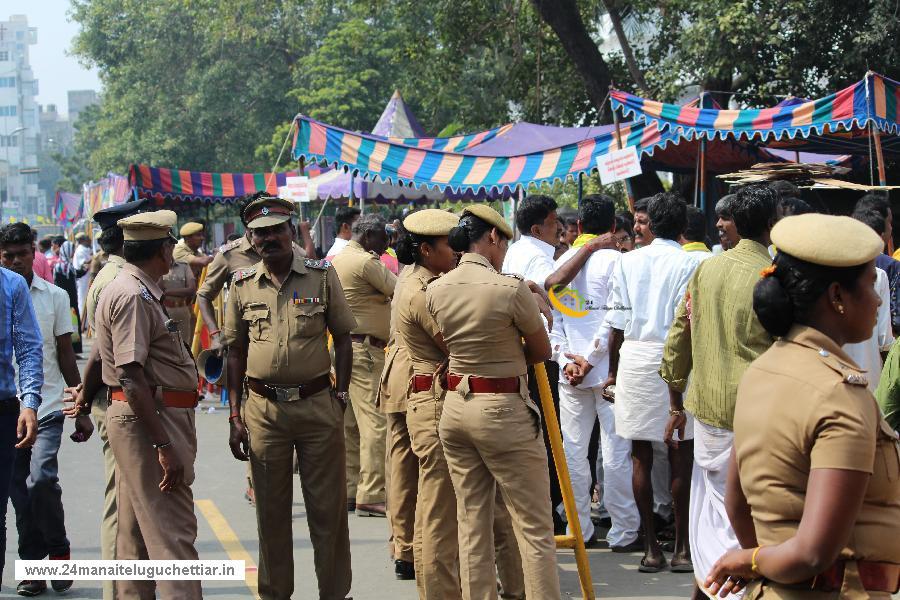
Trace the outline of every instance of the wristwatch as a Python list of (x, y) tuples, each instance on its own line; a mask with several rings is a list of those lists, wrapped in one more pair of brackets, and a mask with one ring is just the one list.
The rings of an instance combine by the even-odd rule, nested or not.
[(684, 416), (685, 412), (684, 409), (677, 410), (671, 409), (669, 411), (669, 416)]
[(350, 399), (350, 393), (348, 392), (335, 392), (335, 397), (339, 400), (345, 405), (349, 403)]

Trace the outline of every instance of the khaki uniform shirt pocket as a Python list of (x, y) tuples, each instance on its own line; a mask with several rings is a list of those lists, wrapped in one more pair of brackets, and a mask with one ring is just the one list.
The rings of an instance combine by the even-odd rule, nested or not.
[(245, 306), (242, 315), (242, 319), (248, 323), (248, 330), (251, 340), (256, 341), (266, 341), (270, 339), (271, 333), (271, 325), (270, 310), (268, 306), (259, 304), (250, 304)]
[(313, 337), (323, 335), (325, 328), (325, 310), (326, 308), (324, 304), (301, 304), (290, 306), (292, 334), (301, 337)]

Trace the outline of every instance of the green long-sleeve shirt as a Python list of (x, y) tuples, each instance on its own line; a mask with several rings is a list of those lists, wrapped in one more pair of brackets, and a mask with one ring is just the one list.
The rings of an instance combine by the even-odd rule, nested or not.
[(900, 431), (900, 343), (894, 342), (885, 361), (884, 366), (875, 395), (886, 421), (896, 431)]
[(684, 393), (690, 375), (690, 385), (684, 406), (697, 420), (715, 427), (731, 430), (739, 381), (749, 364), (772, 345), (774, 340), (762, 326), (752, 308), (753, 289), (760, 276), (760, 271), (771, 264), (771, 258), (766, 247), (750, 239), (742, 239), (735, 248), (702, 262), (689, 282), (687, 296), (679, 306), (667, 337), (659, 375), (673, 388)]

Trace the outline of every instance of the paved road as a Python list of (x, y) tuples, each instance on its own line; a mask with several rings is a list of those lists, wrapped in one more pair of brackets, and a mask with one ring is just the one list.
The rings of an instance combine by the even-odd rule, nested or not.
[[(204, 582), (205, 597), (232, 600), (252, 597), (258, 548), (254, 509), (243, 498), (245, 471), (243, 464), (234, 460), (227, 446), (227, 411), (204, 401), (197, 413), (198, 449), (197, 476), (193, 489), (199, 523), (198, 550), (203, 559), (247, 559), (248, 582)], [(67, 438), (73, 427), (68, 423), (60, 456), (60, 474), (69, 537), (72, 545), (72, 557), (76, 559), (99, 559), (99, 517), (102, 500), (102, 460), (97, 438), (83, 444), (75, 444)], [(350, 515), (354, 583), (352, 595), (357, 600), (413, 600), (417, 598), (414, 582), (394, 580), (392, 563), (388, 559), (388, 527), (385, 519), (363, 518)], [(692, 579), (690, 575), (666, 573), (647, 575), (636, 572), (640, 555), (613, 554), (607, 549), (589, 550), (596, 596), (606, 598), (686, 598), (690, 596)], [(298, 478), (293, 515), (294, 525), (295, 599), (317, 597), (311, 546), (307, 529)], [(565, 598), (582, 598), (572, 551), (562, 551), (558, 554), (562, 589)], [(10, 597), (17, 540), (11, 504), (7, 510), (8, 536), (6, 564), (0, 597)], [(99, 582), (78, 582), (66, 596), (70, 598), (101, 598)], [(57, 595), (50, 590), (45, 597)]]

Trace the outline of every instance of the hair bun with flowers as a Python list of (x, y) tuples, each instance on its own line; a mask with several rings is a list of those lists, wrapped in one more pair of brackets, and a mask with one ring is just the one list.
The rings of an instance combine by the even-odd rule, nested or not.
[(776, 266), (777, 265), (773, 264), (768, 267), (760, 271), (760, 277), (765, 278), (772, 276), (776, 271)]

